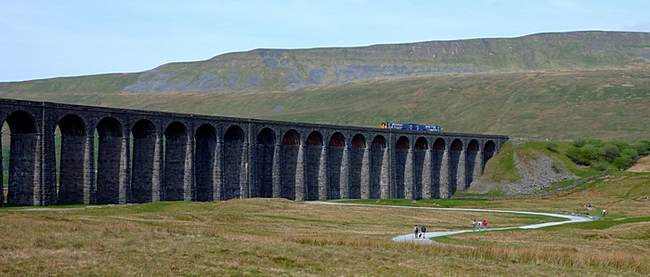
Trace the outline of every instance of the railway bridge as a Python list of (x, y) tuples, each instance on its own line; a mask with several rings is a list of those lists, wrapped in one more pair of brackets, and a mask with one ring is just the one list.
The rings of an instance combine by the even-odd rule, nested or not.
[(10, 150), (0, 154), (9, 156), (8, 164), (0, 164), (0, 175), (8, 168), (8, 184), (0, 183), (0, 187), (6, 186), (7, 196), (0, 194), (0, 203), (20, 205), (135, 203), (159, 201), (208, 201), (255, 197), (276, 197), (297, 200), (407, 198), (445, 198), (467, 187), (481, 175), (486, 163), (509, 137), (497, 135), (450, 133), (437, 134), (388, 129), (300, 123), (113, 108), (18, 100), (0, 99), (0, 122), (8, 124), (10, 132)]

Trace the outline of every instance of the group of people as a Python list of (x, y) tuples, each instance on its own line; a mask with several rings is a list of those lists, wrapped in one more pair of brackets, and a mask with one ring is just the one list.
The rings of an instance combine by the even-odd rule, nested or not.
[(420, 225), (415, 225), (414, 230), (414, 236), (416, 239), (421, 238), (425, 238), (426, 230), (426, 226)]
[[(588, 202), (584, 204), (583, 207), (585, 209), (588, 211), (587, 214), (589, 214), (589, 211), (593, 210), (594, 208), (594, 207), (591, 202)], [(608, 213), (607, 209), (602, 209), (601, 214), (601, 216), (606, 216)]]
[(483, 229), (486, 229), (488, 226), (488, 222), (487, 218), (483, 218), (483, 220), (478, 221), (480, 220), (473, 219), (472, 224), (473, 230), (475, 231)]

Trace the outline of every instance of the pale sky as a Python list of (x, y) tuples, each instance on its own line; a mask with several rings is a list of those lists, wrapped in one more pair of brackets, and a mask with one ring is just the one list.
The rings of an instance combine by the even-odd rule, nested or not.
[(600, 0), (562, 0), (510, 1), (506, 0), (464, 1), (460, 0), (418, 1), (381, 1), (359, 0), (337, 1), (154, 1), (119, 0), (103, 1), (58, 1), (0, 0), (0, 81), (6, 81), (115, 72), (132, 72), (146, 70), (168, 62), (202, 60), (227, 52), (251, 50), (257, 48), (303, 48), (337, 46), (356, 46), (374, 44), (489, 37), (510, 37), (542, 32), (592, 30), (650, 31), (650, 1)]

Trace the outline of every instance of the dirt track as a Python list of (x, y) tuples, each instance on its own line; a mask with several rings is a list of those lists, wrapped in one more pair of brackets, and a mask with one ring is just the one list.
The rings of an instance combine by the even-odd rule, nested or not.
[(650, 155), (643, 157), (636, 162), (633, 166), (628, 169), (627, 170), (627, 171), (634, 172), (650, 172)]

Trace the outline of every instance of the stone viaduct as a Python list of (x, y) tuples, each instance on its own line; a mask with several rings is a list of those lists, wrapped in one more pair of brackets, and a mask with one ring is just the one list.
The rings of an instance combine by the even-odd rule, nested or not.
[[(158, 201), (206, 201), (256, 197), (279, 197), (297, 200), (331, 199), (420, 198), (446, 198), (456, 191), (466, 189), (482, 172), (485, 164), (508, 138), (504, 136), (454, 133), (437, 134), (386, 129), (299, 123), (98, 107), (4, 99), (0, 99), (0, 123), (7, 123), (11, 133), (9, 154), (9, 165), (0, 163), (0, 168), (8, 166), (7, 200), (0, 193), (0, 202), (12, 205), (46, 205), (58, 203), (136, 203)], [(60, 142), (54, 138), (57, 127), (60, 131)]]

